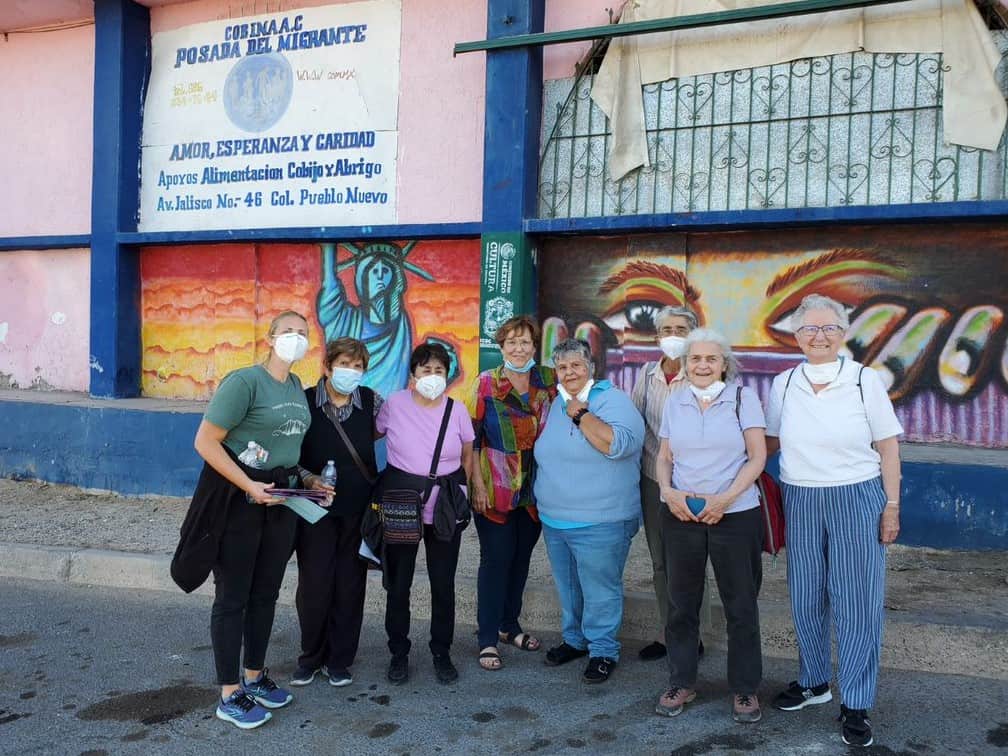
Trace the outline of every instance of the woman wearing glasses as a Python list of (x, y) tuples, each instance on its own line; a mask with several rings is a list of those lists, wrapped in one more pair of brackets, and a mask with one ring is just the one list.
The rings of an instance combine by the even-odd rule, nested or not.
[(828, 297), (815, 294), (805, 297), (792, 316), (796, 340), (808, 361), (775, 377), (771, 391), (767, 416), (768, 450), (781, 449), (780, 468), (785, 510), (789, 589), (799, 651), (800, 677), (774, 700), (775, 707), (788, 712), (831, 701), (831, 674), (830, 619), (836, 628), (843, 742), (866, 748), (874, 741), (867, 711), (874, 705), (881, 649), (886, 545), (895, 541), (899, 531), (900, 468), (898, 437), (903, 431), (881, 380), (874, 371), (839, 355), (849, 323), (846, 308)]
[(538, 348), (539, 328), (531, 317), (523, 315), (511, 318), (498, 328), (495, 337), (504, 362), (496, 368), (482, 372), (478, 377), (474, 407), (475, 448), (480, 472), (472, 481), (475, 521), (481, 548), (477, 593), (479, 664), (484, 670), (495, 671), (503, 667), (498, 643), (509, 644), (526, 651), (539, 651), (541, 641), (522, 630), (519, 620), (532, 552), (540, 536), (541, 529), (532, 488), (533, 446), (556, 392), (556, 380), (552, 368), (537, 365), (534, 356)]

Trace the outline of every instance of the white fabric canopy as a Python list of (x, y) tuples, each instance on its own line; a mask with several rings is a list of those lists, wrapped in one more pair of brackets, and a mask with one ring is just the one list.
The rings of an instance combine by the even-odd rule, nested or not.
[[(984, 22), (971, 0), (911, 0), (881, 7), (848, 10), (695, 29), (614, 38), (593, 84), (592, 98), (611, 121), (612, 137), (609, 159), (609, 173), (614, 181), (640, 166), (649, 165), (641, 86), (668, 79), (763, 66), (800, 59), (862, 50), (873, 53), (941, 52), (944, 65), (943, 137), (949, 143), (989, 150), (997, 148), (1008, 116), (1008, 108), (993, 73), (1001, 58)], [(681, 16), (779, 4), (791, 0), (628, 0), (619, 23)]]

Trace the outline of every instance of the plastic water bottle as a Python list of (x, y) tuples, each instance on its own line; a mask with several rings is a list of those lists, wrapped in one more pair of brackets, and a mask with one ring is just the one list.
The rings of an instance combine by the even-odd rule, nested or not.
[(337, 470), (333, 460), (328, 460), (327, 463), (321, 473), (321, 481), (325, 484), (331, 486), (335, 486), (337, 479)]
[(268, 459), (269, 452), (254, 441), (248, 441), (246, 449), (237, 457), (241, 462), (249, 467), (260, 469), (264, 468)]

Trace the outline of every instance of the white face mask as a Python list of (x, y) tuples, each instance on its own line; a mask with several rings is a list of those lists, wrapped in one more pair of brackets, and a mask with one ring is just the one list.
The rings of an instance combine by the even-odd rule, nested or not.
[(719, 396), (727, 384), (719, 380), (714, 382), (707, 387), (702, 389), (695, 386), (693, 384), (689, 384), (690, 389), (695, 396), (702, 401), (708, 402), (712, 401)]
[(837, 360), (829, 363), (819, 364), (812, 364), (806, 363), (802, 365), (802, 370), (806, 377), (810, 383), (819, 385), (832, 383), (839, 375), (842, 365), (842, 360)]
[(446, 380), (444, 376), (436, 374), (430, 374), (417, 379), (415, 383), (415, 388), (420, 395), (431, 401), (435, 400), (442, 395), (446, 388)]
[(363, 372), (352, 368), (340, 367), (333, 367), (331, 370), (330, 383), (335, 390), (341, 394), (348, 395), (352, 393), (360, 384), (363, 376)]
[[(590, 390), (594, 384), (594, 379), (589, 379), (578, 393), (576, 398), (580, 401), (584, 402), (587, 401)], [(562, 384), (557, 384), (558, 392), (566, 403), (571, 400), (571, 395)]]
[(306, 337), (298, 333), (285, 333), (275, 337), (273, 348), (277, 356), (284, 362), (291, 363), (301, 359), (306, 354), (309, 344)]
[(674, 360), (680, 358), (684, 352), (686, 339), (682, 337), (671, 335), (659, 339), (659, 345), (663, 353), (670, 359)]

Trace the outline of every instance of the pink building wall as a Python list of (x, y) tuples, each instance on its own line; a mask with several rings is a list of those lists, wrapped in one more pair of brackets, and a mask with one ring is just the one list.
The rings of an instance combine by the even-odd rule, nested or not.
[[(440, 0), (402, 0), (402, 35), (400, 69), (399, 132), (397, 169), (398, 213), (399, 224), (481, 221), (485, 70), (485, 56), (477, 53), (452, 58), (454, 42), (486, 38), (486, 0), (451, 2)], [(151, 31), (155, 33), (207, 21), (341, 3), (331, 0), (201, 0), (151, 9)]]
[[(545, 31), (561, 31), (580, 28), (605, 25), (610, 22), (607, 8), (619, 8), (621, 3), (614, 0), (546, 0), (545, 17)], [(591, 46), (591, 42), (581, 42), (545, 46), (544, 51), (544, 80), (567, 78), (574, 75), (575, 64), (587, 53)]]
[(46, 33), (26, 34), (13, 33), (0, 38), (0, 68), (3, 84), (3, 95), (0, 99), (0, 161), (6, 180), (0, 183), (0, 236), (85, 234), (90, 232), (92, 153), (92, 116), (94, 49), (94, 26), (88, 26)]
[(75, 250), (4, 252), (0, 255), (0, 388), (87, 391), (89, 382), (89, 307), (90, 253), (88, 249)]

